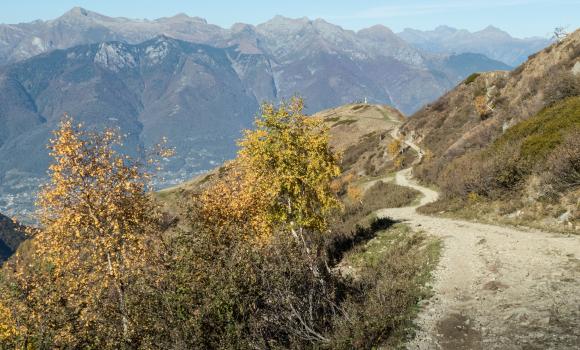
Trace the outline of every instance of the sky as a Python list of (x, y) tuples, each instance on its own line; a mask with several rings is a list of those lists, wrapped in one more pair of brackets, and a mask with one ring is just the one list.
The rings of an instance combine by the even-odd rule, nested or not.
[(202, 17), (209, 22), (226, 28), (237, 22), (256, 24), (264, 22), (276, 15), (295, 17), (321, 18), (348, 29), (356, 30), (378, 24), (386, 25), (396, 32), (409, 28), (427, 30), (443, 25), (475, 31), (493, 25), (502, 29), (517, 37), (550, 36), (555, 27), (565, 27), (569, 32), (580, 27), (580, 0), (397, 0), (288, 0), (284, 1), (264, 0), (227, 1), (223, 0), (66, 0), (0, 0), (0, 23), (18, 23), (41, 19), (45, 20), (55, 18), (73, 7), (78, 6), (109, 16), (152, 19), (169, 16), (179, 13)]

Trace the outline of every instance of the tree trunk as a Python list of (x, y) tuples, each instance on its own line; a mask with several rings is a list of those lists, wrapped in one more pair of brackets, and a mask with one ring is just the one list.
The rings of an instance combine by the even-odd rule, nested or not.
[[(123, 340), (126, 341), (128, 337), (128, 322), (126, 306), (125, 293), (125, 289), (123, 283), (118, 281), (114, 281), (117, 290), (119, 301), (119, 311), (121, 315), (121, 319), (123, 335)], [(107, 253), (107, 258), (109, 273), (113, 279), (115, 279), (113, 271), (110, 253)]]

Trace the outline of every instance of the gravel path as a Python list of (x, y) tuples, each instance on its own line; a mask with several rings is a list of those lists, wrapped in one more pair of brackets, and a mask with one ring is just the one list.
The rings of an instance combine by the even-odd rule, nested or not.
[[(413, 227), (443, 239), (444, 247), (440, 263), (434, 274), (433, 288), (434, 296), (429, 300), (422, 302), (417, 322), (418, 329), (416, 338), (407, 345), (407, 349), (580, 349), (580, 237), (536, 231), (522, 231), (511, 228), (421, 215), (415, 211), (416, 207), (379, 210), (379, 216), (386, 216), (408, 223)], [(411, 177), (411, 168), (397, 172), (395, 183), (419, 190), (423, 195), (420, 205), (436, 200), (437, 192), (419, 185)]]

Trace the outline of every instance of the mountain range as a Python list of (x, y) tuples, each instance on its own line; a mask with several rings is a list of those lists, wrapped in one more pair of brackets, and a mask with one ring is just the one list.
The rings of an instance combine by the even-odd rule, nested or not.
[(417, 49), (437, 53), (480, 53), (511, 66), (519, 65), (531, 54), (548, 45), (549, 39), (536, 37), (523, 39), (513, 38), (506, 32), (492, 26), (476, 32), (442, 26), (430, 31), (407, 29), (397, 34), (382, 26), (376, 26), (355, 32), (343, 29), (319, 19), (312, 21), (307, 18), (293, 19), (277, 16), (265, 23), (256, 26), (238, 23), (227, 29), (209, 23), (204, 19), (183, 14), (151, 20), (108, 17), (76, 6), (61, 16), (53, 20), (14, 24), (0, 24), (0, 64), (18, 61), (55, 49), (63, 49), (78, 45), (106, 41), (121, 41), (136, 44), (162, 34), (186, 41), (221, 47), (237, 45), (246, 53), (269, 53), (278, 57), (293, 51), (298, 40), (304, 47), (312, 42), (302, 40), (309, 31), (316, 30), (329, 49), (333, 46), (348, 48), (351, 54), (365, 55), (365, 51), (372, 51), (410, 63), (420, 63), (422, 59)]
[(427, 31), (422, 31), (408, 28), (397, 34), (401, 38), (415, 47), (431, 53), (445, 53), (449, 54), (458, 53), (480, 53), (492, 59), (503, 62), (513, 67), (517, 66), (527, 60), (528, 56), (546, 47), (551, 41), (545, 38), (535, 37), (521, 39), (513, 37), (506, 32), (494, 26), (489, 26), (479, 31), (471, 32), (454, 28), (447, 26), (439, 26), (433, 30)]
[(474, 71), (509, 70), (510, 66), (479, 53), (429, 53), (410, 44), (384, 26), (379, 25), (354, 32), (319, 19), (276, 17), (261, 25), (236, 24), (226, 29), (208, 23), (203, 19), (182, 14), (154, 20), (141, 20), (108, 17), (80, 8), (75, 8), (57, 19), (10, 25), (0, 25), (0, 165), (0, 209), (11, 213), (20, 212), (34, 201), (31, 191), (44, 176), (49, 159), (45, 146), (60, 117), (66, 112), (89, 127), (117, 126), (126, 137), (126, 149), (136, 154), (166, 136), (178, 154), (167, 166), (164, 176), (166, 183), (183, 181), (194, 173), (212, 168), (235, 154), (235, 142), (243, 128), (250, 127), (262, 101), (277, 101), (300, 93), (305, 99), (309, 113), (356, 101), (390, 104), (407, 115), (440, 96)]

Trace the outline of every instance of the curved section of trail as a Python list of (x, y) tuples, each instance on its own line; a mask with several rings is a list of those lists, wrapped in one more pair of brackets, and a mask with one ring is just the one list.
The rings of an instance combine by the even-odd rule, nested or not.
[(521, 231), (513, 228), (421, 215), (416, 212), (416, 207), (437, 200), (438, 193), (415, 182), (411, 177), (411, 168), (396, 173), (395, 183), (413, 188), (424, 194), (420, 204), (412, 207), (380, 210), (377, 215), (408, 223), (415, 228), (441, 238), (444, 246), (438, 267), (434, 273), (433, 298), (422, 302), (417, 321), (417, 336), (407, 345), (407, 349), (580, 349), (580, 237), (537, 231)]

